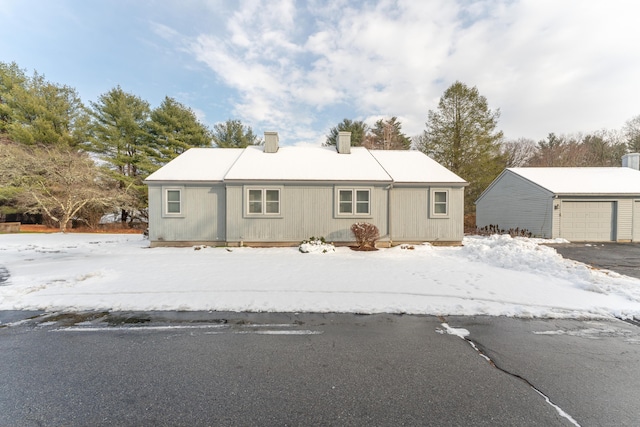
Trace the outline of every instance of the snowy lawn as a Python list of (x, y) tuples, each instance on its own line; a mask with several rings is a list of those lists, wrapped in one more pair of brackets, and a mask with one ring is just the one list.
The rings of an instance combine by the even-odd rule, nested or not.
[(501, 236), (464, 238), (464, 247), (415, 246), (414, 250), (398, 247), (371, 252), (354, 252), (347, 248), (337, 248), (335, 252), (302, 253), (296, 248), (148, 248), (148, 241), (139, 235), (57, 234), (0, 234), (0, 271), (7, 270), (0, 278), (0, 310), (205, 310), (228, 311), (398, 313), (445, 315), (497, 315), (527, 317), (640, 317), (640, 281), (611, 272), (593, 270), (583, 264), (562, 258), (554, 249), (540, 245), (538, 240)]

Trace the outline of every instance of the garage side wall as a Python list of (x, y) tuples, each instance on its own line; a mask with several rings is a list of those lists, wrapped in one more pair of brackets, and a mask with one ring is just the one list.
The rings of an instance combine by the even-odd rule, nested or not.
[(553, 207), (553, 194), (506, 169), (480, 197), (476, 203), (476, 225), (480, 228), (491, 225), (496, 225), (505, 230), (517, 228), (527, 230), (536, 237), (551, 238), (554, 212)]

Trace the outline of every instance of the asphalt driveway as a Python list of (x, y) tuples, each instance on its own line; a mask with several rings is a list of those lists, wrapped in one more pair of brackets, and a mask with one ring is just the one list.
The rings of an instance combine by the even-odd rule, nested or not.
[(636, 243), (620, 243), (606, 242), (588, 243), (582, 242), (580, 243), (550, 244), (550, 246), (556, 249), (563, 257), (585, 263), (597, 268), (611, 270), (631, 277), (640, 278), (640, 244)]

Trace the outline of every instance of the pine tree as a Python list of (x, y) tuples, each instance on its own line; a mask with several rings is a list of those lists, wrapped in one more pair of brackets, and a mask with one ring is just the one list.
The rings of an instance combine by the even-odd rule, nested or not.
[(262, 142), (261, 138), (255, 134), (250, 126), (244, 126), (240, 120), (229, 119), (225, 122), (216, 124), (212, 135), (213, 141), (218, 148), (243, 148), (252, 145), (260, 145)]
[(331, 128), (326, 138), (325, 146), (335, 146), (338, 139), (339, 132), (343, 131), (347, 132), (351, 132), (351, 146), (361, 146), (363, 143), (369, 131), (368, 125), (362, 121), (354, 121), (345, 118), (343, 121), (336, 126)]
[(212, 132), (204, 125), (199, 122), (194, 112), (189, 108), (169, 97), (165, 97), (161, 105), (153, 110), (150, 115), (150, 120), (147, 124), (147, 129), (150, 140), (149, 146), (153, 148), (152, 158), (155, 165), (159, 167), (191, 148), (196, 147), (211, 147)]
[(124, 92), (119, 86), (100, 96), (98, 102), (92, 103), (92, 137), (90, 143), (90, 149), (99, 155), (103, 161), (111, 166), (114, 178), (119, 182), (122, 189), (130, 188), (137, 191), (138, 199), (137, 206), (132, 210), (122, 209), (122, 221), (125, 222), (147, 208), (147, 190), (142, 181), (156, 167), (153, 162), (153, 150), (147, 130), (148, 121), (150, 116), (150, 108), (147, 102), (137, 96)]
[(496, 130), (500, 112), (490, 110), (486, 98), (480, 95), (476, 87), (471, 88), (457, 81), (448, 88), (440, 99), (437, 110), (428, 112), (427, 128), (420, 139), (419, 149), (470, 183), (465, 200), (465, 212), (475, 212), (475, 201), (480, 194), (502, 170), (506, 162), (501, 154), (500, 145), (504, 133)]

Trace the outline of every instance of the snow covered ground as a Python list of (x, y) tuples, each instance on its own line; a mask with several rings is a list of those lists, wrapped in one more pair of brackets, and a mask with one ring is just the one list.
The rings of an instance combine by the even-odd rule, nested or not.
[(640, 317), (640, 280), (605, 271), (594, 270), (583, 264), (562, 258), (554, 249), (540, 245), (538, 240), (500, 236), (465, 238), (463, 247), (436, 247), (421, 245), (412, 250), (399, 247), (371, 252), (354, 252), (347, 248), (337, 248), (334, 252), (302, 253), (296, 248), (151, 248), (141, 235), (56, 234), (0, 234), (0, 292), (0, 310), (207, 310), (226, 311), (400, 313), (446, 315), (497, 315), (524, 317)]

